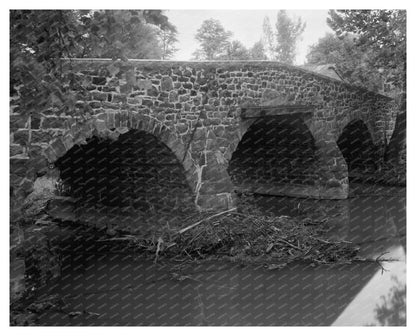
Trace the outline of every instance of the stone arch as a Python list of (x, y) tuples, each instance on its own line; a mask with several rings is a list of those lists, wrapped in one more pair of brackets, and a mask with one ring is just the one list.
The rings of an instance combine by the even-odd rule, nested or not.
[(54, 139), (42, 153), (50, 164), (54, 164), (57, 160), (68, 152), (73, 146), (87, 144), (87, 140), (95, 136), (99, 138), (117, 140), (120, 135), (132, 130), (143, 131), (152, 135), (169, 148), (175, 155), (179, 163), (181, 163), (184, 169), (187, 182), (194, 194), (198, 182), (198, 178), (195, 165), (192, 160), (191, 154), (187, 151), (185, 146), (173, 129), (154, 117), (131, 111), (107, 111), (99, 114), (81, 123), (76, 121), (69, 126), (64, 134)]
[(287, 114), (264, 118), (242, 120), (238, 132), (234, 135), (226, 157), (229, 163), (228, 171), (233, 180), (235, 186), (238, 190), (255, 192), (264, 194), (302, 197), (317, 196), (314, 185), (318, 178), (317, 169), (315, 169), (315, 140), (304, 115), (298, 114)]
[(370, 182), (372, 176), (375, 172), (379, 163), (380, 155), (380, 149), (374, 141), (374, 134), (363, 119), (359, 118), (355, 118), (343, 127), (342, 132), (337, 139), (337, 144), (347, 164), (349, 180), (351, 181)]
[(239, 120), (238, 127), (232, 132), (228, 132), (227, 137), (229, 141), (228, 145), (225, 151), (224, 156), (226, 163), (227, 169), (233, 154), (237, 148), (240, 142), (245, 134), (250, 128), (256, 120), (257, 119), (247, 119), (245, 120)]
[(334, 133), (336, 141), (338, 142), (339, 138), (349, 124), (360, 121), (365, 125), (369, 132), (371, 136), (371, 138), (374, 144), (378, 143), (377, 142), (376, 133), (375, 129), (371, 123), (369, 117), (366, 117), (361, 114), (363, 113), (354, 112), (356, 113), (349, 113), (344, 116), (337, 124), (336, 128), (334, 129)]

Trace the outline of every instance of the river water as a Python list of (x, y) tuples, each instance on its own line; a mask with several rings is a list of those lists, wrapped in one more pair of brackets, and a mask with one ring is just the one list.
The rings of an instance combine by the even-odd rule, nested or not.
[(49, 311), (40, 316), (41, 325), (181, 325), (274, 325), (278, 326), (379, 325), (406, 325), (406, 201), (404, 189), (380, 187), (375, 189), (352, 188), (351, 198), (343, 201), (319, 201), (260, 196), (256, 196), (254, 201), (260, 208), (278, 215), (316, 216), (327, 215), (332, 225), (329, 237), (350, 241), (360, 246), (360, 253), (363, 258), (382, 258), (379, 264), (372, 262), (361, 262), (338, 266), (299, 264), (292, 264), (281, 269), (268, 270), (262, 266), (242, 266), (230, 263), (208, 262), (189, 264), (183, 266), (162, 263), (154, 264), (136, 255), (125, 255), (108, 253), (92, 254), (82, 258), (69, 258), (63, 268), (63, 277), (44, 294), (56, 294), (64, 301), (64, 311)]

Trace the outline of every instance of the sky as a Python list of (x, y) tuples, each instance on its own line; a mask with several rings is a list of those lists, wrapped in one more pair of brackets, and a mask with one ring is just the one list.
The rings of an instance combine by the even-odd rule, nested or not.
[[(204, 20), (212, 18), (219, 20), (226, 30), (233, 32), (232, 38), (240, 41), (248, 48), (252, 47), (254, 43), (260, 40), (262, 36), (263, 19), (267, 16), (269, 17), (272, 25), (276, 22), (277, 10), (265, 10), (167, 10), (165, 13), (173, 24), (177, 27), (178, 33), (177, 37), (179, 41), (177, 44), (178, 51), (173, 58), (179, 60), (190, 60), (193, 52), (198, 48), (198, 43), (194, 38), (198, 28), (199, 28)], [(300, 65), (304, 63), (309, 46), (315, 43), (328, 32), (333, 32), (327, 25), (326, 20), (328, 10), (288, 10), (289, 17), (301, 17), (306, 23), (306, 27), (301, 39), (298, 43), (297, 55), (295, 64)]]

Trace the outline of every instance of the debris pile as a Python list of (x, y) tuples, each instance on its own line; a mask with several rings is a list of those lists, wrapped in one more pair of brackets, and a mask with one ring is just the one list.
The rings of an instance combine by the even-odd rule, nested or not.
[(202, 260), (216, 258), (249, 263), (253, 262), (276, 263), (284, 265), (294, 261), (306, 261), (316, 264), (327, 264), (352, 261), (357, 255), (359, 248), (346, 241), (330, 241), (325, 239), (325, 234), (329, 229), (325, 221), (314, 221), (307, 219), (301, 220), (284, 216), (277, 217), (239, 212), (235, 208), (219, 213), (206, 213), (196, 214), (185, 219), (178, 225), (161, 227), (150, 234), (142, 236), (128, 235), (120, 235), (100, 240), (100, 242), (112, 242), (123, 248), (128, 247), (153, 257), (155, 262), (161, 259), (180, 260)]

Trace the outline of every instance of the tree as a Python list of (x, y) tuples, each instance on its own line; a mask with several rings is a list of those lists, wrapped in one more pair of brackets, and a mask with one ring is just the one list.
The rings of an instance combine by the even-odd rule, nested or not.
[(382, 75), (377, 71), (373, 71), (371, 66), (372, 56), (371, 50), (366, 50), (362, 48), (358, 48), (355, 43), (355, 38), (350, 34), (340, 38), (333, 34), (327, 33), (323, 38), (319, 39), (317, 43), (309, 47), (309, 51), (306, 57), (307, 61), (307, 65), (323, 65), (325, 64), (334, 66), (338, 74), (346, 81), (351, 84), (359, 86), (364, 86), (370, 90), (377, 91), (382, 87), (383, 81)]
[(277, 15), (277, 19), (274, 31), (271, 26), (270, 21), (266, 16), (263, 25), (264, 40), (266, 45), (266, 49), (269, 55), (270, 59), (276, 60), (283, 63), (289, 64), (293, 64), (296, 56), (296, 46), (298, 41), (306, 26), (306, 23), (302, 22), (301, 18), (291, 20), (285, 10), (280, 10)]
[(20, 99), (20, 113), (26, 115), (38, 113), (48, 106), (56, 106), (61, 108), (62, 112), (73, 107), (74, 99), (70, 92), (70, 78), (64, 76), (61, 66), (63, 57), (74, 57), (81, 49), (82, 34), (79, 30), (79, 23), (73, 11), (47, 11), (13, 10), (10, 14), (10, 95), (18, 95)]
[(259, 41), (255, 43), (249, 51), (250, 57), (250, 59), (257, 60), (267, 60), (267, 57), (264, 46), (262, 42), (263, 41)]
[(174, 29), (162, 12), (144, 10), (138, 11), (40, 10), (11, 10), (10, 15), (10, 92), (11, 96), (19, 95), (20, 113), (31, 115), (37, 114), (52, 106), (61, 112), (73, 114), (76, 100), (73, 92), (86, 90), (73, 74), (64, 70), (62, 58), (81, 57), (110, 57), (114, 59), (121, 58), (160, 58), (162, 53), (156, 33), (157, 29)]
[(355, 45), (353, 39), (349, 36), (347, 36), (343, 39), (338, 38), (338, 37), (331, 33), (327, 33), (324, 37), (320, 38), (317, 43), (309, 47), (309, 51), (306, 57), (307, 63), (316, 64), (326, 64), (339, 63), (345, 61), (346, 55), (351, 56)]
[(226, 52), (222, 59), (233, 60), (246, 60), (250, 59), (250, 55), (248, 50), (240, 41), (236, 40), (234, 40), (228, 44), (226, 48)]
[(94, 57), (111, 58), (115, 59), (119, 58), (123, 59), (132, 58), (143, 59), (150, 58), (155, 59), (162, 58), (163, 49), (159, 40), (160, 31), (169, 31), (175, 33), (177, 29), (168, 22), (166, 17), (159, 11), (121, 10), (95, 10), (80, 14), (80, 18), (81, 24), (80, 28), (84, 33), (83, 47), (85, 47), (79, 57)]
[(348, 34), (354, 34), (356, 47), (367, 50), (369, 59), (368, 66), (371, 71), (382, 73), (385, 81), (389, 81), (393, 85), (399, 90), (404, 92), (406, 87), (406, 10), (330, 10), (327, 21), (328, 25), (334, 30), (338, 37), (342, 38)]
[(296, 53), (296, 45), (298, 40), (305, 29), (306, 23), (302, 22), (299, 17), (296, 21), (292, 21), (287, 15), (286, 11), (282, 10), (278, 12), (276, 26), (276, 33), (277, 47), (276, 45), (277, 60), (281, 62), (289, 64), (293, 64), (295, 59)]
[(162, 52), (161, 57), (163, 59), (170, 59), (178, 50), (175, 46), (175, 45), (178, 41), (176, 37), (176, 29), (174, 30), (168, 29), (162, 30), (164, 29), (159, 29), (158, 34), (159, 39)]
[(204, 21), (201, 26), (197, 31), (197, 33), (195, 36), (196, 40), (200, 43), (200, 49), (194, 52), (194, 56), (199, 59), (203, 59), (212, 60), (217, 59), (223, 57), (229, 44), (229, 40), (233, 33), (225, 30), (219, 20), (209, 19)]
[(397, 277), (393, 277), (395, 284), (390, 290), (387, 296), (382, 296), (382, 304), (378, 304), (375, 310), (377, 322), (382, 326), (406, 326), (406, 285), (398, 281)]
[(263, 21), (263, 31), (262, 44), (264, 47), (267, 58), (268, 59), (274, 59), (275, 55), (275, 34), (272, 28), (269, 17), (265, 17)]

